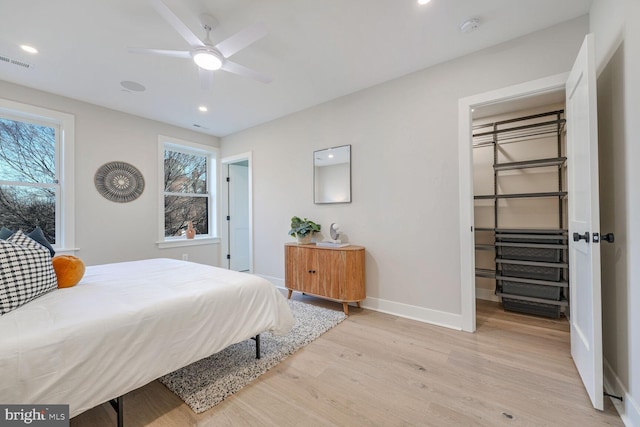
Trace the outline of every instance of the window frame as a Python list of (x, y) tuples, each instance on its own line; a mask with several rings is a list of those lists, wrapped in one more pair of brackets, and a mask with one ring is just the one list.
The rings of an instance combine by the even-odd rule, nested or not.
[(0, 98), (0, 115), (7, 119), (17, 121), (23, 120), (25, 122), (48, 126), (56, 128), (55, 157), (57, 183), (55, 216), (56, 242), (53, 247), (57, 254), (72, 254), (78, 250), (75, 246), (75, 188), (74, 179), (75, 165), (74, 160), (75, 146), (75, 115)]
[[(165, 248), (211, 244), (220, 242), (218, 222), (218, 214), (219, 204), (217, 199), (218, 193), (218, 183), (217, 174), (219, 167), (219, 153), (216, 147), (210, 146), (163, 135), (159, 135), (158, 140), (158, 239), (157, 244), (160, 249)], [(209, 202), (208, 215), (209, 233), (205, 235), (201, 234), (196, 235), (194, 239), (189, 239), (179, 236), (164, 236), (165, 229), (164, 225), (165, 217), (164, 156), (165, 149), (190, 154), (207, 156), (207, 190)]]

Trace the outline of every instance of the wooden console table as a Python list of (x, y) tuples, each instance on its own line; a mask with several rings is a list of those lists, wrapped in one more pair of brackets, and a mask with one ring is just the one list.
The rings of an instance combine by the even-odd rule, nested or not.
[(288, 299), (294, 290), (307, 294), (343, 303), (343, 312), (348, 315), (348, 302), (355, 302), (360, 308), (360, 302), (366, 297), (365, 286), (365, 248), (361, 246), (351, 245), (339, 248), (319, 247), (314, 244), (304, 245), (292, 243), (285, 245), (285, 285), (288, 290)]

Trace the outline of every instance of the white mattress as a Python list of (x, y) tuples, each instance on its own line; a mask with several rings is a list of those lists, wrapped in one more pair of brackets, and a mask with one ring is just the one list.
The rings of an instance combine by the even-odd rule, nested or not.
[(154, 259), (88, 267), (84, 277), (76, 287), (55, 290), (15, 310), (0, 317), (0, 402), (7, 404), (70, 404), (70, 416), (76, 416), (86, 410), (144, 385), (159, 377), (264, 331), (285, 335), (293, 326), (293, 318), (285, 298), (271, 283), (259, 277), (204, 265), (168, 259)]

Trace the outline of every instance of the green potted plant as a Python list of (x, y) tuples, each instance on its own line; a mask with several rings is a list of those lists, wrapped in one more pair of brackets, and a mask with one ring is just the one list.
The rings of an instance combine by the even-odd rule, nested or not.
[(322, 226), (306, 218), (302, 219), (294, 215), (291, 220), (291, 229), (288, 234), (297, 238), (299, 244), (310, 244), (314, 233), (319, 232)]

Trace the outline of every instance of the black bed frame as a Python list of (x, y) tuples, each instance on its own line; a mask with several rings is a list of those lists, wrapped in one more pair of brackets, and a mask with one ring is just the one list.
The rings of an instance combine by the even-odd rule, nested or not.
[[(109, 401), (110, 405), (112, 406), (116, 413), (117, 417), (117, 427), (124, 427), (124, 414), (123, 401), (124, 395), (120, 396), (115, 398)], [(261, 359), (260, 342), (260, 335), (258, 334), (254, 337), (250, 337), (255, 341), (256, 345), (256, 359)]]

